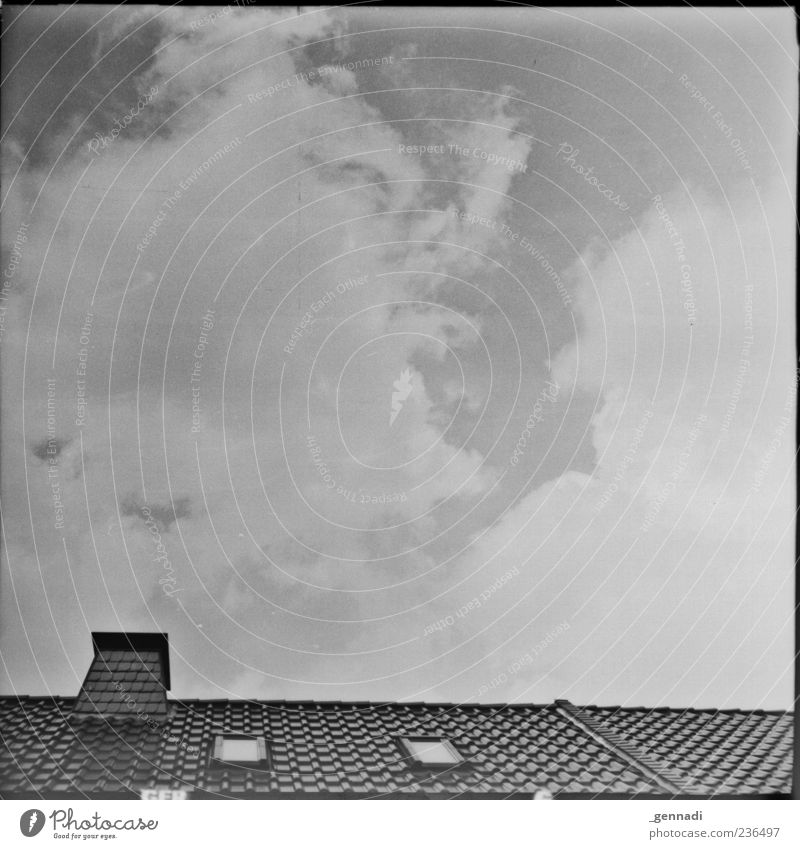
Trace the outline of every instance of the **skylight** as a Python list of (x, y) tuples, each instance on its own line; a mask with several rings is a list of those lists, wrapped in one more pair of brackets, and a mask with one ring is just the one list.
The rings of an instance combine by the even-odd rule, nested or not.
[(406, 737), (401, 739), (408, 753), (417, 764), (428, 766), (441, 766), (452, 765), (461, 763), (463, 759), (453, 745), (443, 738), (435, 737)]
[(267, 757), (266, 740), (262, 737), (249, 737), (241, 735), (218, 735), (215, 740), (214, 755), (214, 760), (222, 763), (239, 765), (258, 764), (266, 762)]

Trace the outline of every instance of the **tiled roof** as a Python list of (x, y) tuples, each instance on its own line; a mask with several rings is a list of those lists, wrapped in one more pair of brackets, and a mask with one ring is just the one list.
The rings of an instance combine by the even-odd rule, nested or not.
[(141, 709), (151, 715), (166, 714), (166, 702), (164, 689), (161, 680), (160, 658), (157, 652), (142, 652), (132, 659), (128, 653), (117, 651), (106, 651), (97, 655), (84, 682), (75, 710), (80, 713), (109, 715), (116, 714), (126, 715)]
[[(167, 634), (93, 632), (94, 656), (78, 698), (0, 697), (0, 796), (63, 797), (137, 796), (142, 789), (188, 790), (193, 796), (442, 797), (530, 797), (539, 790), (566, 797), (620, 796), (788, 795), (791, 781), (793, 715), (756, 712), (578, 707), (561, 700), (552, 705), (515, 705), (167, 700), (170, 683)], [(421, 767), (400, 742), (403, 737), (444, 738), (462, 756), (461, 764)], [(217, 760), (217, 735), (237, 735), (266, 741), (256, 747), (256, 763), (235, 765)], [(230, 743), (240, 754), (248, 745)]]
[[(0, 795), (94, 796), (136, 794), (142, 787), (185, 788), (195, 795), (234, 796), (250, 795), (397, 796), (527, 796), (542, 788), (561, 796), (638, 795), (670, 797), (676, 789), (685, 795), (766, 795), (790, 793), (792, 714), (753, 712), (577, 707), (561, 702), (551, 705), (463, 705), (280, 702), (170, 701), (164, 720), (149, 717), (103, 718), (73, 714), (74, 698), (1, 698)], [(215, 735), (225, 733), (266, 737), (272, 762), (262, 768), (221, 766), (210, 761)], [(403, 736), (441, 736), (451, 741), (465, 758), (464, 764), (447, 768), (423, 768), (411, 763), (397, 742)]]
[(126, 795), (131, 788), (149, 780), (151, 765), (161, 757), (162, 742), (151, 726), (137, 718), (109, 721), (99, 718), (85, 719), (69, 722), (75, 699), (56, 698), (12, 699), (0, 699), (0, 738), (0, 787), (2, 795), (21, 794), (32, 797), (40, 795), (65, 796), (89, 796), (94, 788), (102, 788), (103, 793)]
[(656, 760), (666, 772), (680, 776), (680, 786), (687, 792), (706, 794), (738, 793), (749, 787), (752, 792), (771, 793), (787, 793), (791, 783), (793, 735), (793, 715), (789, 713), (749, 712), (735, 710), (713, 711), (599, 707), (582, 708), (582, 713), (591, 717), (595, 726), (603, 733), (612, 732), (625, 739), (646, 757)]

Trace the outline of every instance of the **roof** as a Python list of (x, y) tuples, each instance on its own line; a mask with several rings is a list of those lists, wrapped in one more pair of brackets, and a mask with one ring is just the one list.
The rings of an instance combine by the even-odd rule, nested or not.
[[(94, 717), (73, 713), (76, 699), (57, 697), (0, 697), (0, 797), (133, 797), (143, 788), (185, 788), (195, 796), (440, 797), (529, 797), (541, 788), (563, 797), (624, 796), (773, 796), (791, 793), (793, 717), (791, 713), (599, 707), (578, 707), (564, 701), (542, 705), (515, 705), (169, 700), (163, 720), (148, 716)], [(215, 736), (225, 733), (267, 738), (271, 762), (263, 768), (220, 766), (211, 761)], [(423, 768), (411, 762), (397, 741), (405, 736), (442, 736), (454, 744), (466, 762), (450, 768)]]
[[(787, 713), (632, 708), (580, 707), (563, 700), (541, 705), (188, 700), (168, 700), (169, 666), (167, 634), (93, 633), (94, 656), (78, 697), (0, 697), (0, 797), (82, 798), (137, 797), (142, 790), (183, 790), (195, 797), (357, 797), (530, 798), (542, 790), (561, 797), (787, 796), (791, 790), (793, 716)], [(463, 759), (458, 764), (421, 766), (401, 740), (413, 737), (444, 739)], [(217, 746), (219, 734), (257, 739), (256, 763), (221, 763), (224, 746)], [(239, 754), (248, 744), (231, 743)]]
[(628, 741), (642, 756), (655, 759), (664, 771), (676, 776), (694, 792), (707, 793), (739, 793), (742, 787), (757, 787), (768, 793), (790, 793), (792, 777), (793, 717), (791, 713), (734, 710), (714, 711), (653, 709), (641, 708), (604, 708), (592, 706), (583, 710), (606, 736), (616, 734)]

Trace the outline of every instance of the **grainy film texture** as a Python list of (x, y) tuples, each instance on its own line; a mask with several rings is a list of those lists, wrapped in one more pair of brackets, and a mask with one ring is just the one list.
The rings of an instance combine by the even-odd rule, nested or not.
[(794, 313), (797, 53), (791, 9), (264, 7), (240, 2), (225, 6), (5, 6), (2, 71), (2, 568), (0, 572), (0, 687), (3, 718), (0, 794), (469, 797), (784, 795), (790, 793), (793, 666), (796, 364)]

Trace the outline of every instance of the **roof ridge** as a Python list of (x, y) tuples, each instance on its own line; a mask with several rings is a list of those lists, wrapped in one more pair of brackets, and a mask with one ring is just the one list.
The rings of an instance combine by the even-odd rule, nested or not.
[[(379, 701), (357, 700), (271, 699), (236, 699), (189, 697), (166, 697), (167, 705), (226, 704), (251, 704), (275, 706), (287, 706), (302, 705), (320, 707), (436, 707), (486, 709), (527, 709), (534, 708), (542, 710), (559, 704), (572, 705), (568, 700), (557, 699), (553, 702), (431, 702), (421, 701), (411, 702), (384, 700)], [(588, 713), (597, 710), (620, 712), (667, 712), (676, 713), (741, 715), (745, 716), (762, 715), (794, 718), (794, 711), (786, 709), (707, 708), (659, 706), (642, 706), (632, 707), (617, 705), (590, 705), (573, 706)], [(54, 694), (0, 694), (0, 701), (77, 701), (77, 696)]]
[[(588, 704), (578, 706), (583, 710), (601, 710), (619, 712), (655, 712), (661, 712), (668, 711), (681, 714), (685, 713), (702, 714), (744, 714), (748, 716), (765, 714), (770, 715), (782, 716), (786, 715), (793, 716), (794, 710), (775, 708), (771, 709), (761, 708), (717, 708), (713, 707), (701, 708), (689, 706), (685, 707), (680, 707), (665, 705), (648, 706), (644, 705), (637, 706)], [(556, 702), (569, 701), (556, 699)]]
[(687, 789), (682, 777), (678, 771), (664, 765), (648, 753), (643, 752), (618, 733), (601, 728), (593, 717), (585, 715), (581, 708), (564, 699), (555, 699), (555, 706), (557, 711), (575, 725), (643, 773), (663, 790), (675, 796), (683, 794)]
[(406, 708), (410, 707), (468, 709), (498, 709), (523, 710), (533, 708), (543, 710), (552, 707), (552, 702), (434, 702), (419, 701), (411, 702), (402, 701), (328, 700), (300, 699), (236, 699), (189, 697), (185, 698), (174, 697), (166, 699), (168, 704), (184, 704), (188, 705), (205, 704), (252, 704), (266, 706), (300, 706), (351, 708), (353, 707)]

